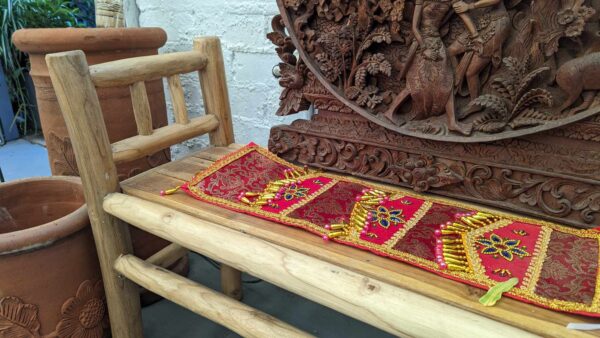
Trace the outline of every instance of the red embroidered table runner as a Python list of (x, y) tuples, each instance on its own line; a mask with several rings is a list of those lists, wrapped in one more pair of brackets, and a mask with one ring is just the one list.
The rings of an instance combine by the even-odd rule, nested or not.
[(197, 199), (287, 225), (302, 228), (330, 240), (366, 250), (423, 268), (439, 275), (485, 289), (514, 277), (519, 279), (518, 285), (505, 295), (551, 309), (600, 317), (600, 293), (598, 285), (599, 232), (594, 230), (578, 230), (543, 221), (516, 217), (483, 210), (474, 210), (472, 206), (444, 199), (420, 195), (403, 189), (386, 187), (336, 175), (307, 170), (288, 163), (253, 143), (220, 160), (185, 184), (181, 188)]

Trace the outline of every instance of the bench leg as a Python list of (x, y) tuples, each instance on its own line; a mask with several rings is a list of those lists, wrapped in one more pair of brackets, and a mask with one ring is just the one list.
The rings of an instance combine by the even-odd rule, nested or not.
[(113, 338), (143, 338), (139, 293), (137, 286), (130, 281), (118, 275), (113, 268), (114, 261), (121, 255), (132, 253), (132, 247), (128, 225), (117, 218), (106, 213), (102, 205), (106, 195), (120, 190), (117, 172), (111, 153), (111, 147), (97, 94), (90, 75), (85, 55), (81, 50), (47, 55), (46, 59), (53, 84), (73, 146), (81, 179), (101, 269)]
[[(217, 147), (226, 147), (235, 142), (229, 98), (226, 82), (225, 68), (223, 58), (220, 40), (216, 37), (204, 37), (194, 40), (194, 50), (202, 52), (210, 61), (204, 70), (200, 72), (200, 78), (202, 94), (204, 101), (204, 109), (207, 115), (212, 114), (216, 116), (220, 122), (218, 129), (210, 133), (210, 145)], [(229, 266), (221, 264), (221, 289), (224, 294), (239, 301), (242, 297), (242, 293), (241, 272)]]
[(232, 298), (237, 300), (241, 300), (243, 296), (242, 284), (241, 277), (241, 271), (235, 269), (227, 265), (221, 264), (221, 270), (220, 274), (221, 280), (221, 289), (224, 294)]

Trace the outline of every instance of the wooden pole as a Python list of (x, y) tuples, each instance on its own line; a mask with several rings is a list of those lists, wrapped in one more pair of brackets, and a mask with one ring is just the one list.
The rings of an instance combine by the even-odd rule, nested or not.
[(210, 144), (213, 146), (227, 146), (235, 142), (232, 121), (224, 63), (220, 41), (217, 37), (202, 37), (194, 40), (194, 50), (197, 51), (208, 60), (206, 68), (199, 72), (203, 100), (206, 114), (216, 116), (220, 123), (219, 128), (209, 134), (210, 138)]
[(175, 263), (184, 256), (188, 254), (188, 250), (175, 243), (172, 243), (156, 253), (147, 259), (146, 262), (150, 264), (165, 268), (169, 267)]
[(221, 285), (221, 289), (223, 293), (234, 299), (241, 300), (243, 296), (243, 290), (241, 280), (242, 280), (241, 271), (235, 269), (225, 264), (221, 264), (220, 275), (221, 280), (220, 281)]
[(312, 336), (271, 316), (210, 289), (162, 268), (150, 264), (136, 257), (130, 255), (126, 255), (119, 258), (115, 263), (115, 269), (123, 275), (141, 286), (198, 314), (210, 320), (220, 324), (234, 331), (244, 337), (312, 337)]
[(219, 121), (212, 115), (202, 116), (191, 119), (187, 124), (172, 124), (153, 130), (151, 135), (138, 135), (113, 143), (112, 148), (114, 163), (120, 163), (130, 161), (148, 156), (172, 145), (206, 133), (216, 129), (219, 125)]
[(179, 124), (187, 124), (189, 121), (188, 113), (185, 100), (185, 97), (179, 73), (168, 77), (167, 80), (171, 99), (173, 107), (173, 113), (175, 118), (175, 122)]
[[(210, 143), (214, 147), (227, 146), (235, 142), (230, 104), (221, 45), (220, 41), (218, 37), (201, 37), (194, 40), (194, 50), (199, 52), (209, 60), (205, 68), (199, 72), (203, 100), (206, 114), (216, 116), (220, 123), (219, 126), (214, 132), (209, 133)], [(224, 293), (235, 299), (242, 299), (243, 293), (241, 278), (241, 272), (222, 264), (221, 269), (221, 286)]]
[(104, 210), (139, 228), (256, 276), (283, 288), (398, 336), (442, 337), (534, 337), (530, 333), (511, 326), (386, 283), (335, 265), (233, 230), (208, 221), (197, 218), (145, 200), (122, 194), (111, 194), (104, 201)]
[(146, 136), (151, 135), (153, 131), (153, 127), (151, 111), (149, 100), (147, 94), (145, 83), (144, 81), (134, 82), (130, 87), (130, 91), (138, 134), (142, 136)]
[(130, 85), (136, 82), (143, 81), (149, 81), (177, 74), (187, 73), (204, 69), (208, 61), (202, 54), (196, 51), (186, 51), (157, 55), (142, 56), (112, 61), (94, 65), (89, 67), (91, 76), (94, 83), (97, 87), (110, 87)]
[(116, 168), (112, 158), (112, 153), (99, 101), (90, 76), (85, 56), (82, 51), (67, 52), (47, 55), (46, 60), (52, 81), (72, 143), (81, 178), (101, 268), (108, 306), (113, 337), (142, 337), (141, 316), (139, 294), (134, 284), (127, 280), (119, 277), (113, 269), (114, 260), (122, 254), (128, 254), (132, 252), (131, 240), (127, 224), (105, 212), (102, 207), (104, 197), (109, 193), (120, 191)]

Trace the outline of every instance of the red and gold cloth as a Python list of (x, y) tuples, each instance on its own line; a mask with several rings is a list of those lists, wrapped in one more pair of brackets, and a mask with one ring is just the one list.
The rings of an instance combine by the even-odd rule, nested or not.
[(373, 253), (411, 264), (445, 277), (485, 289), (516, 276), (519, 280), (519, 284), (505, 295), (551, 309), (600, 317), (600, 294), (598, 276), (600, 232), (593, 230), (580, 230), (538, 220), (517, 217), (484, 210), (477, 210), (467, 204), (418, 194), (403, 189), (386, 187), (350, 178), (304, 169), (288, 163), (256, 145), (251, 144), (218, 161), (206, 170), (197, 174), (181, 188), (195, 198), (233, 210), (309, 231), (330, 240), (373, 252)]

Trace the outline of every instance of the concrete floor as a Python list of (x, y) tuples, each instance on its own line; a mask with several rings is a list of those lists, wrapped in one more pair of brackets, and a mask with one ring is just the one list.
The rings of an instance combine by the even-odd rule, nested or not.
[[(244, 284), (244, 302), (314, 335), (321, 337), (389, 337), (389, 335), (379, 330), (268, 283), (262, 282)], [(238, 335), (179, 306), (166, 300), (162, 301), (143, 309), (144, 329), (145, 336), (149, 338), (203, 337), (238, 337)], [(43, 146), (24, 140), (17, 140), (0, 147), (0, 167), (7, 181), (27, 177), (51, 175), (46, 150)], [(189, 278), (211, 288), (218, 289), (219, 282), (217, 269), (201, 256), (192, 253)], [(246, 281), (257, 281), (251, 276), (243, 276)]]

